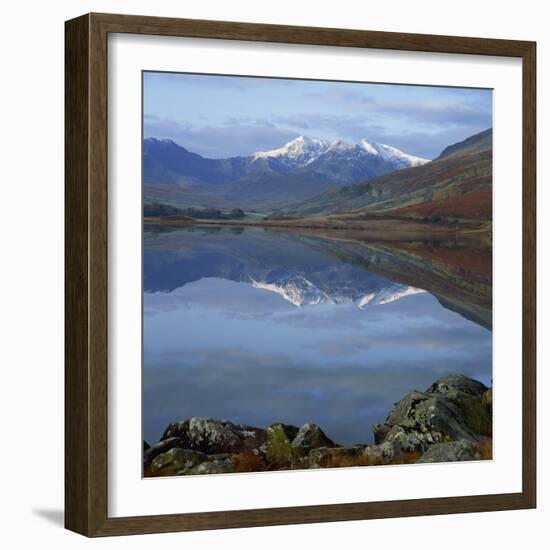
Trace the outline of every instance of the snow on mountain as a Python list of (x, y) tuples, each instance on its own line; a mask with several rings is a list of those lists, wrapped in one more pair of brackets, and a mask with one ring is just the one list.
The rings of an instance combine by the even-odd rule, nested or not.
[(374, 146), (374, 145), (367, 141), (364, 137), (358, 144), (359, 149), (364, 151), (370, 155), (377, 156), (379, 154), (377, 150)]
[(384, 289), (375, 293), (370, 293), (364, 296), (357, 304), (359, 309), (363, 309), (367, 306), (380, 305), (388, 304), (405, 297), (425, 292), (427, 291), (409, 286), (395, 285), (391, 287)]
[(266, 290), (277, 294), (287, 301), (298, 307), (309, 305), (351, 303), (355, 303), (360, 310), (368, 306), (383, 305), (391, 303), (405, 297), (425, 292), (424, 290), (409, 286), (394, 284), (386, 288), (365, 295), (358, 299), (352, 294), (337, 294), (331, 295), (315, 286), (312, 282), (300, 275), (290, 275), (280, 278), (275, 282), (260, 281), (250, 278), (251, 285), (255, 288)]
[(258, 152), (253, 155), (252, 162), (261, 159), (276, 159), (284, 161), (284, 163), (293, 166), (305, 166), (312, 162), (328, 150), (330, 143), (324, 140), (312, 139), (305, 136), (301, 136), (289, 142), (280, 148), (268, 151)]
[(262, 282), (250, 279), (251, 283), (254, 288), (262, 289), (277, 293), (287, 301), (298, 307), (305, 305), (315, 305), (323, 303), (334, 303), (328, 295), (319, 289), (304, 277), (296, 275), (286, 277), (277, 283)]
[[(243, 183), (242, 188), (238, 185), (232, 188), (231, 193), (245, 195), (238, 198), (240, 206), (245, 199), (254, 201), (261, 198), (277, 196), (279, 201), (284, 194), (289, 204), (296, 203), (307, 197), (327, 191), (330, 185), (336, 187), (351, 185), (404, 168), (421, 164), (427, 161), (403, 152), (396, 148), (388, 145), (372, 143), (364, 139), (354, 145), (341, 140), (330, 141), (300, 136), (274, 150), (256, 152), (252, 155), (223, 158), (207, 158), (188, 150), (169, 139), (146, 138), (143, 142), (144, 183), (167, 183), (171, 184), (216, 185)], [(296, 185), (292, 186), (287, 182), (284, 193), (280, 191), (281, 180), (277, 174), (295, 176)], [(252, 185), (255, 181), (261, 183), (255, 190)], [(318, 183), (318, 189), (314, 189), (314, 182)]]
[(354, 149), (356, 147), (355, 146), (341, 140), (338, 140), (331, 142), (326, 152), (332, 151), (343, 152), (348, 152)]
[(355, 145), (339, 140), (329, 142), (325, 140), (315, 139), (304, 136), (300, 136), (277, 149), (258, 152), (252, 156), (252, 162), (262, 159), (273, 159), (289, 167), (304, 167), (328, 154), (332, 157), (342, 154), (349, 158), (350, 153), (360, 159), (364, 157), (378, 157), (396, 169), (398, 169), (425, 164), (429, 160), (407, 154), (396, 148), (389, 145), (370, 142), (365, 138)]
[(397, 168), (402, 168), (421, 165), (429, 162), (429, 160), (407, 154), (396, 148), (386, 144), (370, 143), (364, 138), (358, 144), (361, 148), (370, 154), (375, 156), (379, 156), (385, 160), (390, 162)]

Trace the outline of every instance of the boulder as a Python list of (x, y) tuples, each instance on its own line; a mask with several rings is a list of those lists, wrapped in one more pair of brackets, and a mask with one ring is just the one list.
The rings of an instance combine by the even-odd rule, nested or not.
[(182, 474), (191, 475), (202, 475), (215, 474), (232, 473), (235, 471), (233, 465), (229, 459), (223, 460), (211, 460), (203, 462), (192, 468), (188, 470), (181, 472)]
[(165, 440), (174, 437), (179, 437), (183, 442), (182, 447), (203, 452), (207, 454), (226, 453), (238, 453), (246, 449), (256, 449), (265, 450), (266, 430), (246, 425), (234, 424), (226, 420), (221, 420), (199, 417), (194, 417), (187, 420), (171, 423), (166, 429), (161, 440)]
[(181, 448), (185, 447), (184, 442), (181, 438), (177, 437), (172, 437), (165, 440), (163, 440), (144, 451), (143, 458), (144, 463), (144, 467), (148, 467), (155, 458), (159, 455), (164, 453), (173, 448), (177, 447)]
[(426, 393), (436, 393), (449, 396), (454, 397), (459, 393), (461, 393), (475, 399), (480, 399), (487, 390), (488, 388), (480, 382), (463, 375), (455, 374), (444, 376), (435, 381), (426, 391)]
[(387, 436), (391, 428), (388, 424), (375, 424), (373, 427), (374, 443), (379, 444), (383, 443)]
[(379, 443), (391, 443), (396, 455), (413, 452), (425, 452), (428, 446), (441, 442), (463, 439), (477, 441), (478, 425), (482, 423), (479, 417), (478, 405), (481, 406), (479, 400), (475, 400), (464, 394), (451, 396), (447, 393), (410, 391), (393, 407), (383, 426), (375, 426), (375, 440)]
[(481, 460), (481, 454), (479, 450), (479, 445), (471, 441), (462, 439), (462, 440), (434, 444), (426, 451), (418, 461), (418, 463), (454, 462), (460, 461)]
[(292, 442), (298, 433), (299, 428), (295, 426), (279, 423), (274, 423), (266, 430), (266, 458), (267, 462), (270, 467), (284, 467), (289, 466), (292, 460)]
[(151, 473), (155, 475), (163, 475), (175, 474), (179, 475), (190, 470), (201, 463), (208, 460), (208, 456), (202, 452), (175, 447), (164, 453), (160, 454), (153, 459), (150, 466)]
[(323, 447), (331, 448), (337, 446), (332, 440), (331, 441), (317, 424), (306, 423), (301, 427), (292, 441), (291, 446), (291, 453), (294, 459), (307, 456), (312, 449)]

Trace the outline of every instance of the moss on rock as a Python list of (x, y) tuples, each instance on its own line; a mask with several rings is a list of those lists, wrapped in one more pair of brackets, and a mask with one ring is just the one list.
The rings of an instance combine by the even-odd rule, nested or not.
[(267, 438), (266, 449), (266, 458), (269, 466), (281, 468), (290, 466), (292, 459), (292, 443), (298, 432), (298, 428), (294, 426), (280, 423), (276, 423), (271, 425), (267, 430), (266, 434)]

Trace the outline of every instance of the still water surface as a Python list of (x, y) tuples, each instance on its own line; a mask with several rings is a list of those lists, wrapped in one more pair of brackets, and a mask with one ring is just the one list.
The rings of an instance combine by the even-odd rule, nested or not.
[(341, 444), (372, 443), (372, 423), (382, 422), (393, 403), (412, 389), (425, 389), (438, 377), (448, 373), (460, 373), (491, 384), (492, 339), (487, 321), (490, 311), (480, 316), (477, 304), (469, 304), (460, 291), (457, 297), (429, 292), (444, 287), (440, 280), (433, 284), (429, 277), (410, 277), (415, 284), (406, 284), (414, 266), (407, 264), (399, 254), (383, 252), (367, 243), (352, 243), (308, 235), (268, 231), (258, 228), (193, 228), (162, 232), (146, 229), (144, 240), (144, 344), (143, 411), (145, 440), (155, 443), (168, 423), (198, 415), (265, 427), (276, 421), (298, 425), (308, 422), (318, 423), (329, 437)]

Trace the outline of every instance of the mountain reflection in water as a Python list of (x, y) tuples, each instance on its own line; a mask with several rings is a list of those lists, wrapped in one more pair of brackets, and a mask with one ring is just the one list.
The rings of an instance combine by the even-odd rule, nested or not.
[(492, 359), (491, 316), (491, 249), (482, 242), (381, 244), (361, 241), (361, 235), (298, 233), (249, 228), (195, 227), (173, 230), (146, 228), (144, 245), (144, 437), (155, 442), (169, 422), (194, 416), (205, 416), (265, 427), (276, 421), (299, 425), (309, 421), (321, 425), (329, 437), (343, 444), (372, 442), (371, 424), (382, 421), (393, 403), (412, 388), (423, 389), (441, 375), (458, 372), (490, 384)]

